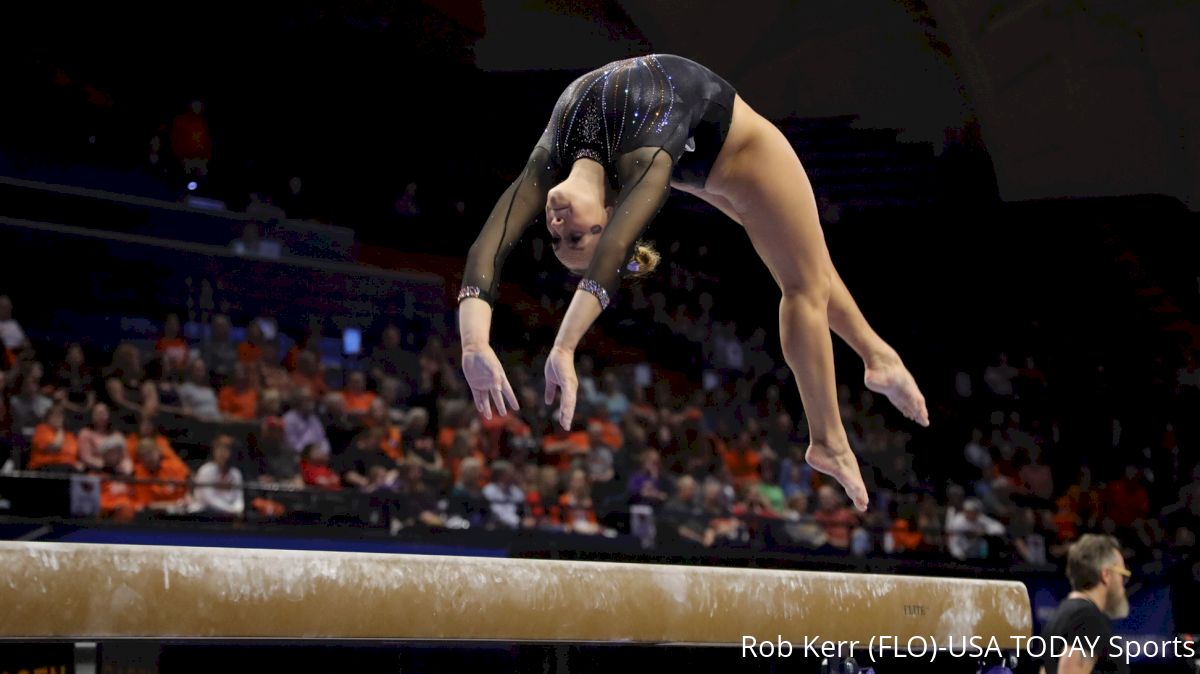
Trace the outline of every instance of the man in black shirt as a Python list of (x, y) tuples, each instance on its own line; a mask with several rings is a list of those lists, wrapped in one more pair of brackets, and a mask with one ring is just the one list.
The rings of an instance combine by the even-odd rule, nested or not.
[[(1085, 534), (1069, 548), (1067, 563), (1067, 574), (1073, 590), (1055, 611), (1043, 630), (1042, 636), (1047, 648), (1042, 671), (1046, 674), (1128, 673), (1129, 669), (1124, 657), (1112, 657), (1123, 653), (1120, 643), (1114, 648), (1110, 620), (1125, 618), (1130, 611), (1124, 583), (1131, 574), (1125, 565), (1119, 542), (1112, 536)], [(1072, 646), (1082, 646), (1085, 652), (1081, 652)]]

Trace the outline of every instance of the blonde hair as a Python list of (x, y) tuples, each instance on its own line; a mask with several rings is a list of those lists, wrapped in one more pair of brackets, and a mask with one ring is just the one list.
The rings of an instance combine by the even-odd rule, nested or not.
[(635, 244), (635, 249), (632, 260), (637, 263), (638, 270), (629, 272), (625, 277), (636, 280), (644, 278), (650, 275), (657, 267), (661, 260), (661, 256), (652, 244), (638, 240)]

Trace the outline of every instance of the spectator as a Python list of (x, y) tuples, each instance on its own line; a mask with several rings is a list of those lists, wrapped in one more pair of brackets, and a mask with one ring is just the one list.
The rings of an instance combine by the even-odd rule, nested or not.
[(307, 388), (301, 388), (296, 391), (292, 409), (283, 415), (283, 422), (287, 444), (298, 456), (309, 444), (317, 444), (327, 449), (329, 445), (324, 425), (317, 413), (315, 400), (312, 391)]
[(667, 500), (670, 487), (666, 477), (661, 473), (661, 456), (657, 450), (649, 449), (643, 452), (641, 459), (641, 470), (631, 476), (628, 486), (628, 491), (630, 504), (648, 505), (654, 507), (663, 505)]
[(328, 491), (338, 491), (342, 490), (341, 477), (329, 467), (330, 452), (328, 447), (317, 443), (311, 443), (304, 448), (300, 464), (300, 471), (304, 485)]
[(92, 374), (85, 362), (83, 350), (80, 344), (74, 342), (68, 346), (64, 361), (55, 373), (54, 386), (60, 394), (62, 402), (66, 408), (74, 412), (82, 412), (91, 408), (95, 402), (95, 387)]
[(435, 479), (446, 476), (447, 472), (443, 457), (437, 448), (432, 437), (428, 432), (429, 414), (422, 408), (412, 408), (406, 418), (403, 431), (409, 442), (406, 452), (407, 458), (420, 464), (428, 477)]
[(946, 527), (949, 552), (956, 560), (986, 559), (990, 554), (987, 538), (1005, 535), (1005, 528), (1001, 523), (982, 513), (982, 505), (978, 499), (970, 498), (965, 500), (961, 512), (955, 514)]
[(175, 451), (167, 437), (161, 433), (153, 416), (145, 415), (139, 419), (137, 433), (127, 436), (127, 450), (131, 459), (136, 461), (138, 447), (142, 441), (148, 440), (153, 442), (159, 449), (162, 456), (170, 462), (182, 461)]
[(111, 364), (104, 373), (106, 401), (112, 412), (127, 420), (136, 418), (143, 413), (154, 413), (158, 407), (157, 390), (153, 382), (148, 379), (142, 366), (140, 351), (133, 344), (123, 343), (115, 350)]
[(345, 412), (353, 417), (360, 417), (365, 415), (369, 412), (371, 404), (376, 399), (376, 394), (367, 390), (365, 373), (354, 371), (349, 374), (345, 388), (341, 393)]
[(403, 495), (400, 514), (401, 526), (418, 523), (425, 526), (438, 528), (446, 526), (446, 518), (440, 511), (437, 496), (424, 478), (424, 471), (421, 464), (415, 461), (410, 460), (403, 463), (400, 472), (402, 480), (401, 489)]
[(27, 466), (28, 470), (49, 470), (59, 472), (74, 472), (83, 470), (84, 466), (79, 460), (77, 440), (74, 434), (64, 429), (64, 413), (61, 406), (54, 406), (48, 412), (44, 423), (37, 426), (32, 440), (32, 452)]
[(1104, 514), (1120, 529), (1129, 528), (1136, 521), (1148, 515), (1150, 510), (1148, 491), (1140, 481), (1141, 471), (1136, 465), (1126, 465), (1123, 477), (1108, 483), (1100, 495)]
[(792, 497), (797, 494), (811, 495), (813, 488), (813, 469), (804, 458), (804, 448), (799, 445), (792, 445), (783, 461), (779, 478), (779, 485), (783, 490), (783, 496), (790, 501)]
[[(98, 403), (92, 408), (89, 425), (83, 428), (78, 437), (79, 459), (87, 468), (102, 471), (105, 465), (104, 454), (110, 447), (115, 446), (124, 451), (127, 445), (127, 441), (124, 435), (112, 427), (109, 408), (103, 403)], [(133, 470), (131, 460), (125, 469), (125, 473), (129, 473)]]
[(755, 439), (750, 428), (743, 428), (723, 456), (724, 462), (733, 478), (739, 482), (757, 482), (761, 457), (759, 452), (755, 447)]
[(383, 399), (377, 397), (372, 403), (368, 413), (363, 420), (367, 427), (378, 431), (381, 449), (390, 458), (395, 461), (400, 461), (404, 458), (402, 431), (400, 427), (392, 422), (387, 406)]
[(695, 478), (689, 475), (682, 475), (676, 481), (675, 492), (662, 508), (660, 519), (664, 529), (684, 540), (703, 545), (708, 545), (706, 534), (708, 530), (707, 521), (697, 501), (697, 486)]
[(304, 485), (300, 472), (301, 451), (296, 450), (287, 444), (283, 419), (275, 417), (264, 418), (259, 435), (253, 438), (255, 444), (254, 448), (258, 465), (257, 482), (274, 483), (299, 487)]
[(587, 472), (583, 469), (576, 469), (571, 472), (567, 490), (560, 498), (560, 515), (567, 530), (571, 532), (583, 534), (597, 534), (600, 530), (593, 502)]
[(240, 363), (256, 363), (262, 359), (262, 346), (266, 340), (261, 324), (257, 321), (252, 321), (247, 325), (245, 339), (237, 345), (237, 358)]
[(449, 514), (458, 518), (471, 528), (484, 526), (490, 519), (491, 506), (481, 487), (483, 467), (482, 462), (477, 458), (472, 457), (462, 460), (457, 481), (449, 496), (448, 505)]
[(22, 328), (17, 320), (13, 318), (13, 305), (8, 295), (0, 295), (0, 345), (9, 352), (17, 353), (27, 346), (27, 338)]
[(350, 447), (338, 457), (342, 481), (343, 485), (352, 485), (364, 490), (379, 479), (373, 480), (371, 476), (377, 467), (385, 471), (384, 482), (393, 483), (398, 480), (398, 467), (396, 462), (384, 453), (381, 443), (380, 429), (368, 428), (358, 434)]
[(631, 406), (630, 400), (621, 389), (619, 381), (615, 374), (608, 372), (602, 378), (604, 389), (604, 407), (610, 421), (614, 423), (619, 423)]
[(534, 521), (527, 511), (526, 495), (517, 483), (515, 470), (509, 461), (499, 460), (491, 464), (491, 480), (483, 489), (483, 495), (490, 504), (491, 521), (509, 529), (528, 528), (534, 525)]
[(170, 131), (170, 145), (185, 174), (202, 176), (207, 175), (208, 164), (212, 156), (212, 142), (207, 119), (203, 116), (204, 106), (199, 100), (192, 100), (188, 110), (177, 115), (172, 121)]
[(163, 452), (160, 444), (149, 437), (137, 441), (137, 458), (134, 465), (134, 476), (139, 481), (135, 488), (135, 499), (141, 509), (172, 512), (177, 512), (186, 506), (188, 496), (186, 483), (190, 476), (190, 470), (173, 452), (169, 455)]
[(420, 364), (416, 354), (403, 349), (401, 332), (397, 326), (390, 325), (382, 332), (381, 343), (373, 349), (370, 360), (370, 373), (377, 387), (387, 378), (396, 379), (403, 383), (402, 398), (407, 399), (416, 389), (420, 373)]
[(555, 467), (544, 465), (537, 468), (536, 484), (525, 491), (530, 514), (536, 526), (545, 529), (561, 527), (561, 519), (559, 510), (560, 486), (561, 475)]
[(100, 477), (100, 513), (102, 517), (124, 522), (130, 521), (140, 509), (140, 505), (137, 501), (134, 486), (130, 481), (133, 477), (133, 462), (131, 461), (124, 445), (106, 445), (101, 456), (102, 464), (97, 472)]
[(1019, 469), (1019, 479), (1023, 491), (1048, 504), (1052, 501), (1054, 494), (1053, 476), (1051, 468), (1041, 461), (1042, 453), (1040, 447), (1034, 446), (1028, 452), (1028, 461)]
[(26, 438), (32, 438), (36, 428), (42, 421), (53, 405), (53, 401), (48, 397), (42, 394), (39, 389), (40, 382), (32, 372), (27, 372), (20, 377), (19, 394), (13, 396), (9, 403), (13, 433), (22, 435)]
[(614, 449), (605, 442), (604, 435), (604, 427), (599, 421), (592, 421), (588, 423), (587, 429), (589, 448), (584, 456), (584, 460), (589, 478), (592, 482), (607, 483), (614, 479)]
[(786, 511), (786, 498), (783, 490), (778, 483), (777, 466), (775, 460), (768, 460), (760, 463), (759, 468), (759, 482), (754, 487), (769, 508), (778, 514)]
[(784, 512), (784, 523), (783, 528), (791, 542), (797, 545), (810, 548), (818, 548), (828, 543), (828, 537), (823, 526), (809, 513), (809, 496), (807, 492), (795, 491), (788, 497), (787, 508)]
[(292, 383), (295, 388), (307, 388), (316, 398), (323, 398), (328, 392), (328, 386), (325, 379), (325, 374), (317, 355), (307, 350), (302, 350), (297, 353), (295, 370), (291, 373)]
[(200, 353), (204, 362), (208, 364), (212, 375), (221, 381), (233, 376), (234, 367), (238, 360), (238, 352), (237, 347), (232, 340), (232, 328), (229, 318), (221, 313), (213, 317), (210, 335), (201, 346)]
[(1032, 508), (1023, 508), (1017, 512), (1010, 522), (1009, 531), (1018, 560), (1028, 564), (1044, 564), (1048, 561), (1046, 555), (1047, 549), (1046, 540), (1041, 532), (1036, 511)]
[(734, 516), (725, 493), (727, 487), (714, 478), (710, 478), (705, 481), (702, 489), (701, 506), (702, 515), (707, 521), (704, 544), (707, 547), (712, 547), (719, 543), (729, 543), (738, 541), (743, 533), (743, 527), (741, 521)]
[(218, 422), (222, 420), (222, 415), (217, 395), (210, 382), (209, 375), (206, 363), (201, 359), (195, 359), (188, 364), (188, 379), (178, 387), (177, 392), (184, 414), (204, 422)]
[(246, 362), (238, 362), (234, 368), (232, 383), (222, 388), (218, 398), (219, 410), (225, 415), (233, 419), (242, 420), (252, 420), (257, 418), (258, 412), (259, 392), (250, 375), (250, 370)]
[(156, 341), (155, 351), (160, 358), (171, 361), (172, 369), (177, 370), (182, 369), (186, 363), (189, 353), (188, 344), (180, 337), (180, 321), (178, 315), (170, 314), (165, 319), (162, 336)]
[(207, 515), (241, 517), (244, 512), (244, 496), (242, 488), (243, 481), (240, 469), (231, 465), (233, 445), (233, 438), (225, 433), (217, 436), (212, 445), (210, 460), (200, 467), (195, 478), (197, 485), (193, 492), (194, 511)]
[(983, 431), (977, 427), (972, 429), (972, 435), (970, 440), (964, 448), (964, 457), (969, 465), (974, 466), (981, 474), (990, 475), (993, 470), (993, 461), (990, 453), (988, 449), (983, 443)]
[(859, 528), (859, 516), (854, 510), (844, 504), (841, 493), (829, 485), (822, 485), (817, 491), (818, 509), (814, 516), (815, 521), (824, 527), (828, 545), (840, 550), (847, 550), (851, 547), (852, 539), (866, 537), (866, 532)]

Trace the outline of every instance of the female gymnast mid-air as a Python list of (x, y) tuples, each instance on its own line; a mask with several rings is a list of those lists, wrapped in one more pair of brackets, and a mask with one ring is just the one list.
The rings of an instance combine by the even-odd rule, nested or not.
[(503, 259), (544, 208), (554, 253), (566, 267), (582, 277), (561, 324), (545, 366), (547, 405), (560, 390), (559, 424), (569, 429), (576, 402), (575, 347), (616, 291), (622, 277), (646, 275), (657, 265), (658, 255), (638, 238), (663, 205), (672, 187), (701, 198), (741, 225), (781, 290), (779, 313), (781, 347), (798, 386), (811, 436), (805, 458), (813, 468), (838, 480), (859, 511), (867, 508), (868, 495), (839, 414), (830, 330), (836, 332), (864, 360), (866, 387), (887, 397), (906, 417), (923, 426), (930, 424), (924, 397), (896, 351), (870, 327), (834, 267), (823, 236), (812, 188), (801, 162), (780, 130), (748, 106), (729, 83), (702, 65), (677, 55), (657, 54), (616, 61), (577, 78), (562, 93), (520, 176), (502, 194), (470, 250), (458, 298), (463, 370), (479, 412), (487, 418), (519, 404), (489, 340), (491, 315)]

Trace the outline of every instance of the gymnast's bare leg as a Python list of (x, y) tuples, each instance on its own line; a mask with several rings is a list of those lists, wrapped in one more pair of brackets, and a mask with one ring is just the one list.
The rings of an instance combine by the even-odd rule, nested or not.
[(736, 100), (730, 131), (706, 184), (704, 192), (719, 198), (746, 230), (752, 243), (781, 289), (780, 316), (781, 343), (785, 359), (796, 378), (810, 428), (810, 445), (806, 457), (812, 467), (838, 480), (859, 510), (865, 510), (868, 500), (858, 464), (850, 448), (838, 410), (830, 329), (836, 330), (866, 362), (866, 385), (886, 395), (906, 416), (926, 426), (929, 422), (924, 400), (896, 352), (871, 329), (834, 269), (822, 232), (812, 188), (801, 163), (785, 137), (773, 124), (753, 111), (739, 96)]
[[(867, 388), (884, 395), (908, 418), (926, 426), (929, 422), (924, 398), (896, 351), (871, 328), (837, 271), (833, 269), (833, 281), (827, 313), (831, 329), (850, 346), (863, 361), (865, 366), (864, 381)], [(742, 226), (741, 217), (726, 198), (677, 183), (676, 188), (702, 199)]]

